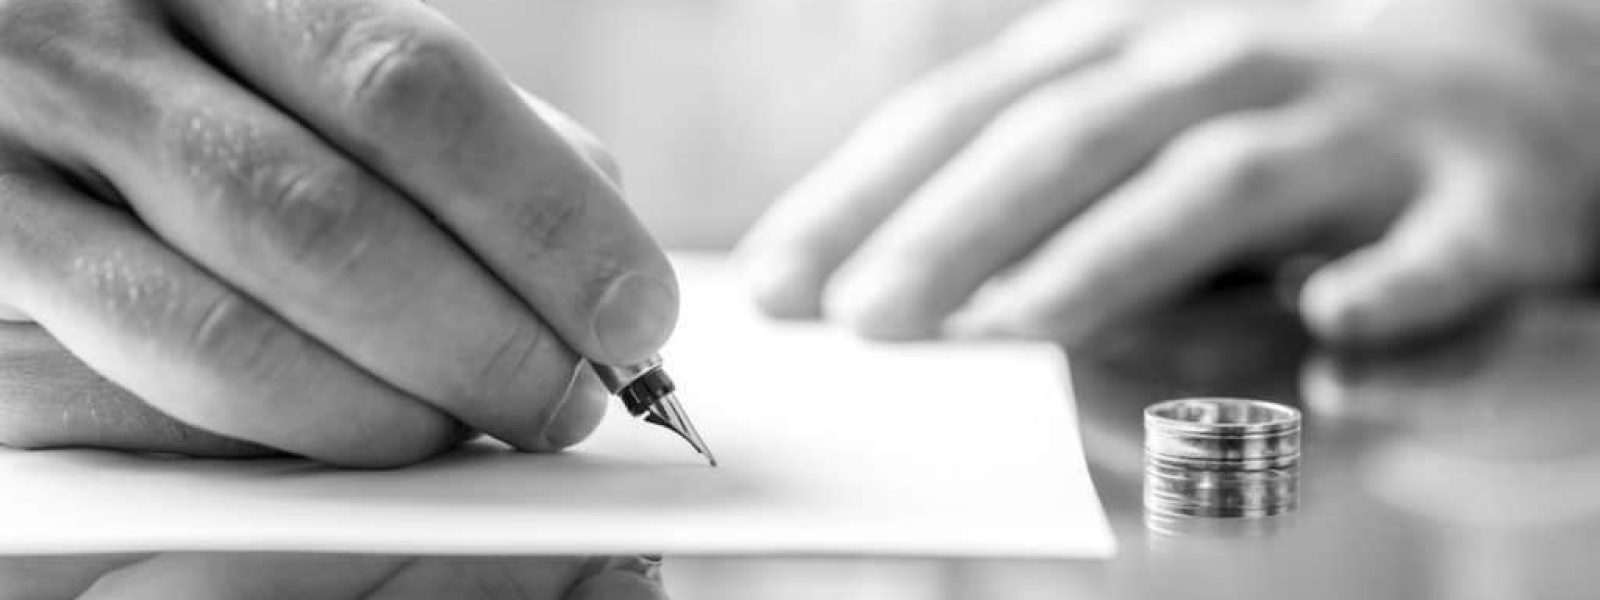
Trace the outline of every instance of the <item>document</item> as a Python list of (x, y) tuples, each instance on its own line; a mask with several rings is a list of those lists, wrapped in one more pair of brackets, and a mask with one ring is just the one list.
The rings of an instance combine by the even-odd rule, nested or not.
[(388, 471), (345, 471), (290, 458), (246, 461), (202, 460), (86, 450), (0, 451), (0, 554), (166, 551), (248, 551), (467, 554), (663, 553), (673, 555), (875, 555), (1056, 558), (1109, 556), (1115, 544), (1086, 468), (1076, 427), (1065, 360), (1054, 347), (1029, 344), (872, 344), (824, 324), (771, 322), (756, 315), (721, 258), (685, 254), (676, 258), (683, 291), (683, 318), (664, 355), (686, 410), (721, 462), (715, 469), (666, 429), (631, 419), (617, 404), (591, 438), (562, 454), (522, 455), (491, 441), (478, 441), (413, 468)]

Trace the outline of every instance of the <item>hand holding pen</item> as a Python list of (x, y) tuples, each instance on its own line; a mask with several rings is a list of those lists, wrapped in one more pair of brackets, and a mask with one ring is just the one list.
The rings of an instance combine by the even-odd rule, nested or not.
[[(678, 299), (674, 274), (661, 251), (624, 203), (605, 154), (571, 121), (520, 94), (463, 34), (421, 3), (327, 0), (273, 3), (197, 0), (18, 0), (3, 16), (15, 43), (0, 49), (6, 111), (0, 115), (0, 254), (0, 353), (12, 367), (0, 371), (0, 443), (20, 447), (85, 446), (217, 456), (291, 453), (346, 467), (392, 467), (422, 460), (479, 431), (526, 451), (550, 451), (574, 444), (596, 426), (610, 393), (583, 363), (632, 365), (657, 353), (675, 326)], [(47, 41), (55, 53), (25, 52)]]

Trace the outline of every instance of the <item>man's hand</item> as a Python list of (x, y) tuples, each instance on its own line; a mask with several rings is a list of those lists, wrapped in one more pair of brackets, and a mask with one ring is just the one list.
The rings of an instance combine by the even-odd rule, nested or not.
[(677, 286), (667, 260), (623, 202), (601, 154), (563, 118), (527, 101), (457, 29), (421, 3), (389, 0), (2, 0), (0, 9), (0, 229), (0, 317), (17, 322), (0, 331), (5, 360), (0, 375), (0, 443), (18, 446), (96, 445), (205, 454), (283, 451), (342, 465), (376, 467), (413, 463), (480, 431), (527, 451), (557, 450), (585, 438), (604, 412), (604, 393), (580, 359), (622, 364), (648, 357), (668, 338), (677, 316)]
[[(1336, 343), (1388, 342), (1446, 327), (1514, 292), (1573, 283), (1588, 277), (1595, 258), (1600, 142), (1600, 92), (1591, 76), (1562, 63), (1595, 55), (1600, 19), (1567, 19), (1533, 8), (1550, 2), (1434, 2), (1348, 27), (1308, 8), (1220, 2), (1158, 3), (1076, 1), (1054, 5), (1024, 20), (1001, 39), (937, 71), (886, 104), (842, 149), (790, 192), (749, 235), (743, 251), (759, 303), (772, 315), (839, 318), (868, 336), (899, 339), (951, 335), (1017, 335), (1080, 342), (1107, 325), (1170, 301), (1199, 280), (1230, 265), (1306, 253), (1343, 257), (1315, 271), (1299, 295), (1300, 311), (1316, 334)], [(1554, 17), (1566, 29), (1587, 24), (1589, 54), (1551, 51), (1533, 25)]]
[(303, 600), (388, 600), (449, 598), (483, 600), (656, 600), (666, 598), (660, 579), (660, 564), (642, 558), (493, 558), (469, 557), (453, 558), (248, 554), (164, 554), (69, 557), (12, 558), (0, 560), (0, 599), (79, 600), (151, 600), (177, 598), (236, 599), (263, 598), (293, 598)]

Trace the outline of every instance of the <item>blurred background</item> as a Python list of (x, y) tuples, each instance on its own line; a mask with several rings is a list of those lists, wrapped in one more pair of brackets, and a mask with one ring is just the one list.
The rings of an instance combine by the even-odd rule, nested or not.
[(844, 139), (853, 125), (892, 90), (962, 50), (985, 39), (1036, 0), (436, 0), (432, 3), (456, 20), (503, 65), (512, 79), (576, 117), (598, 135), (622, 163), (629, 200), (663, 243), (672, 248), (726, 248), (779, 192)]

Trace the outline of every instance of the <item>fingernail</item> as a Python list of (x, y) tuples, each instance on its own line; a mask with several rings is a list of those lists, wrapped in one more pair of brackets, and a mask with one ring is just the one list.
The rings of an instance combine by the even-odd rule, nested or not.
[(602, 419), (607, 406), (607, 394), (598, 378), (586, 362), (580, 361), (557, 412), (547, 425), (544, 432), (545, 448), (551, 451), (560, 450), (577, 444), (591, 435)]
[(635, 272), (618, 277), (600, 299), (594, 324), (594, 333), (602, 351), (608, 355), (609, 362), (617, 364), (629, 364), (641, 361), (658, 351), (671, 334), (677, 318), (678, 298), (673, 288), (653, 278)]

